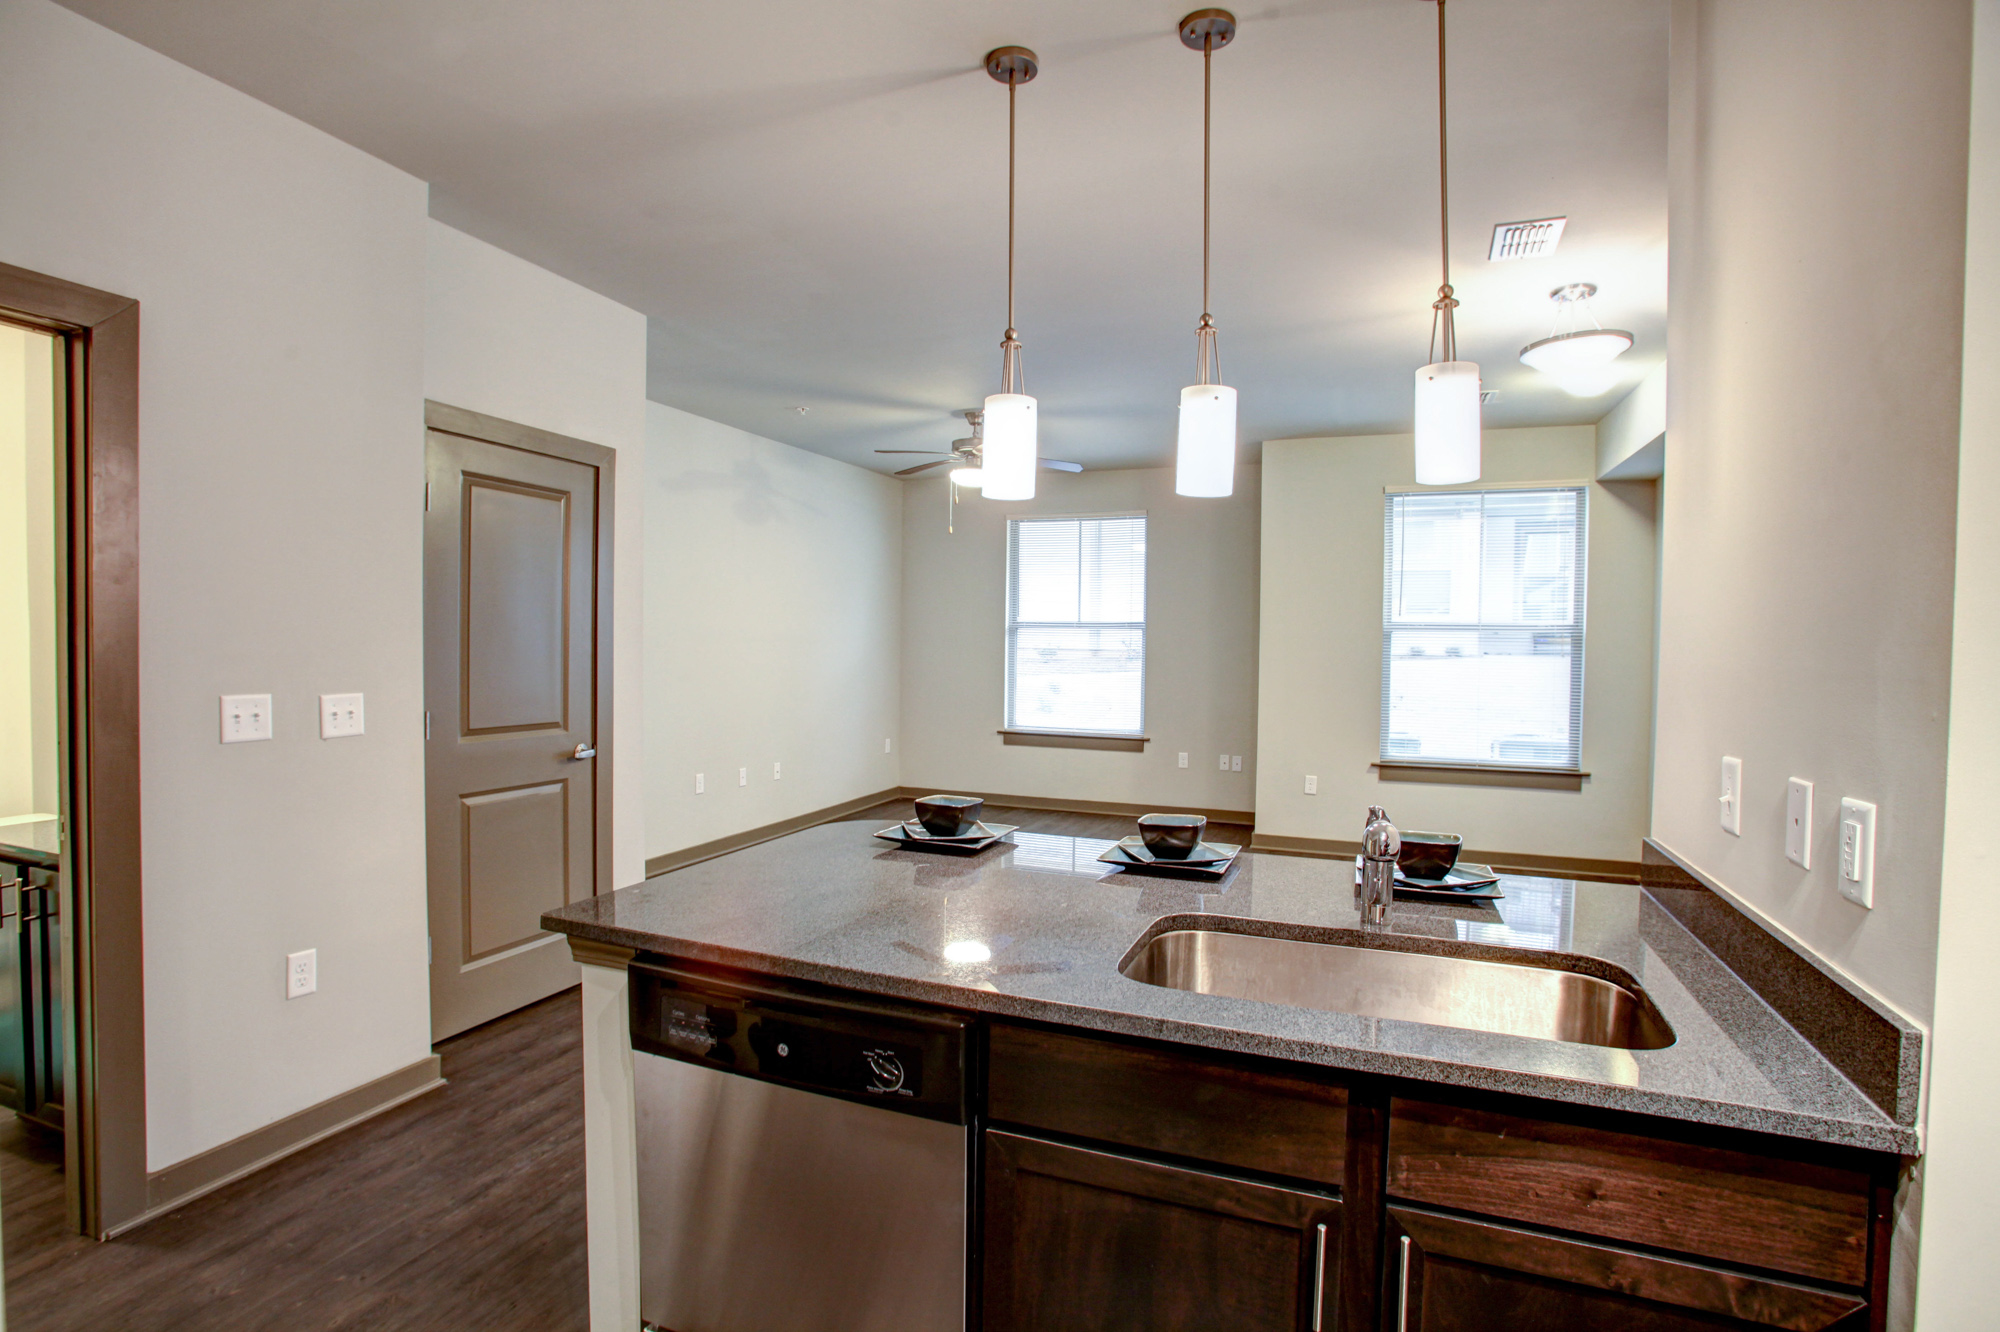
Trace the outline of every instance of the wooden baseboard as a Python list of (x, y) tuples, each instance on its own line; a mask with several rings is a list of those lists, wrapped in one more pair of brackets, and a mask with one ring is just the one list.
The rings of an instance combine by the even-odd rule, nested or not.
[[(1637, 861), (1564, 857), (1469, 849), (1463, 851), (1460, 859), (1505, 872), (1617, 883), (1639, 884), (1642, 865)], [(1254, 834), (1250, 847), (1251, 851), (1329, 858), (1350, 858), (1360, 853), (1359, 841), (1309, 838), (1261, 833)]]
[(106, 1234), (105, 1238), (126, 1233), (197, 1198), (244, 1177), (298, 1151), (445, 1084), (439, 1056), (433, 1054), (396, 1071), (147, 1176), (147, 1210)]
[(889, 788), (834, 805), (700, 844), (648, 858), (645, 864), (646, 877), (650, 878), (811, 827), (833, 821), (901, 795), (904, 788)]
[(977, 796), (993, 806), (1136, 817), (1148, 813), (1174, 813), (1206, 816), (1211, 822), (1238, 825), (1254, 824), (1254, 812), (1246, 810), (1227, 810), (1155, 804), (1142, 804), (1024, 796), (971, 791), (945, 786), (906, 786), (883, 797), (909, 799), (940, 792)]

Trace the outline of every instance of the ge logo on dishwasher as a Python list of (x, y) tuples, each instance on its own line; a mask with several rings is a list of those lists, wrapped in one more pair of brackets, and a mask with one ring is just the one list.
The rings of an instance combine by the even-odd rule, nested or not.
[(886, 1050), (867, 1050), (862, 1053), (873, 1078), (867, 1091), (884, 1094), (904, 1092), (903, 1084), (906, 1076), (905, 1070), (899, 1058), (894, 1052)]

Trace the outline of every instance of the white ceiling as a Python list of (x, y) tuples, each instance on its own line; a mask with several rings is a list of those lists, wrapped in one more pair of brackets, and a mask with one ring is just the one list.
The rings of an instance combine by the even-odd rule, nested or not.
[[(1200, 57), (1179, 45), (1175, 22), (1196, 0), (746, 0), (708, 5), (668, 0), (68, 0), (67, 6), (433, 182), (432, 214), (650, 315), (652, 397), (756, 433), (869, 466), (897, 467), (872, 449), (937, 447), (963, 431), (949, 413), (996, 391), (1004, 310), (1005, 93), (979, 66), (988, 48), (1022, 43), (1041, 56), (1042, 75), (1020, 92), (1019, 316), (1031, 391), (1041, 400), (1044, 453), (1102, 467), (1168, 460), (1179, 388), (1192, 379), (1200, 271)], [(1244, 440), (1409, 428), (1412, 370), (1425, 360), (1437, 270), (1434, 6), (1414, 0), (1301, 0), (1241, 10), (1237, 41), (1215, 57), (1215, 308), (1225, 381), (1239, 387)], [(1461, 297), (1461, 355), (1485, 366), (1489, 426), (1595, 421), (1619, 398), (1571, 399), (1516, 362), (1519, 346), (1550, 331), (1549, 289), (1576, 279), (1599, 283), (1598, 317), (1637, 334), (1632, 375), (1664, 356), (1666, 285), (1666, 0), (1453, 0), (1451, 24), (1454, 278)], [(1493, 223), (1567, 213), (1571, 228), (1554, 258), (1496, 265), (1484, 259)]]

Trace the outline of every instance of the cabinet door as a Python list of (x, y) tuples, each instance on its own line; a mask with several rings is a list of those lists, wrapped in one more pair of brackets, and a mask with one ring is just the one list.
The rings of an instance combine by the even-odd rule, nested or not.
[(1682, 1332), (1781, 1328), (1799, 1332), (1866, 1327), (1865, 1302), (1862, 1297), (1493, 1224), (1391, 1207), (1386, 1235), (1384, 1322), (1387, 1332), (1489, 1332), (1497, 1328), (1534, 1329), (1538, 1332)]
[(1227, 1328), (1234, 1332), (1331, 1332), (1340, 1203), (1328, 1196), (989, 1130), (984, 1135), (984, 1332), (1175, 1332)]

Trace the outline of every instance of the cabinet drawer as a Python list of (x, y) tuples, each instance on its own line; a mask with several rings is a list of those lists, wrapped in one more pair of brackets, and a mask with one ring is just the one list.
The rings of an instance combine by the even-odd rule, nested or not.
[(992, 1119), (1146, 1150), (1338, 1186), (1344, 1170), (1346, 1089), (1244, 1063), (1206, 1059), (1194, 1052), (1168, 1051), (997, 1023), (989, 1034), (988, 1109)]
[(1864, 1172), (1400, 1099), (1392, 1102), (1386, 1192), (1392, 1197), (1645, 1245), (1852, 1286), (1862, 1286), (1867, 1275), (1870, 1181)]

